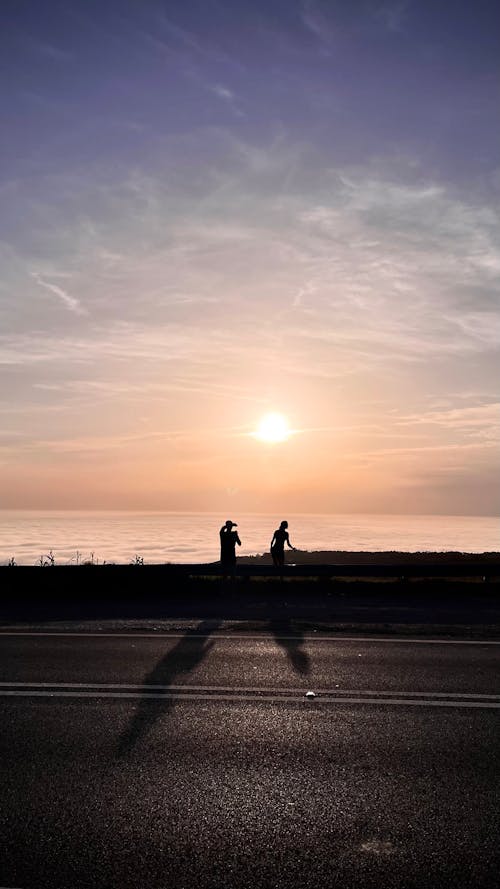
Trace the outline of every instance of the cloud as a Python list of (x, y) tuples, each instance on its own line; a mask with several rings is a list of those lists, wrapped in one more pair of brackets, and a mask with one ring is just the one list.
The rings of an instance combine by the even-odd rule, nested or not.
[(324, 52), (329, 54), (334, 42), (334, 34), (332, 26), (329, 20), (323, 13), (316, 0), (302, 0), (301, 17), (304, 27), (313, 34), (322, 45)]
[(398, 418), (397, 425), (425, 426), (429, 428), (436, 427), (465, 435), (467, 437), (481, 440), (488, 445), (493, 442), (500, 442), (500, 403), (496, 402), (465, 407), (456, 407), (445, 410), (433, 410)]
[(77, 314), (86, 314), (85, 310), (81, 305), (78, 299), (72, 296), (65, 290), (59, 286), (43, 280), (40, 274), (36, 272), (31, 272), (32, 277), (40, 287), (44, 288), (59, 298), (67, 309)]
[[(90, 363), (99, 354), (109, 362), (122, 360), (122, 353), (148, 367), (168, 354), (185, 364), (197, 352), (210, 367), (229, 361), (249, 370), (268, 355), (274, 369), (286, 373), (336, 379), (400, 365), (452, 362), (493, 351), (499, 343), (493, 299), (498, 280), (500, 224), (492, 207), (470, 201), (435, 182), (412, 182), (390, 176), (386, 168), (322, 167), (319, 158), (303, 147), (278, 140), (266, 147), (250, 145), (221, 130), (206, 135), (205, 148), (211, 163), (201, 163), (196, 180), (184, 177), (181, 166), (146, 174), (137, 169), (105, 185), (77, 178), (48, 181), (52, 194), (84, 195), (92, 214), (79, 214), (74, 221), (45, 207), (45, 226), (36, 233), (38, 254), (44, 256), (45, 273), (31, 273), (36, 281), (74, 313), (84, 314), (83, 304), (61, 285), (60, 266), (85, 303), (87, 319), (79, 339), (61, 314), (52, 321), (53, 330), (35, 335), (28, 349), (21, 334), (3, 338), (3, 360), (20, 363), (54, 360)], [(24, 267), (35, 264), (32, 256), (11, 258), (10, 292), (20, 286)], [(34, 300), (14, 303), (10, 311), (36, 320), (37, 305)], [(171, 146), (171, 153), (184, 153), (190, 163), (191, 140)], [(464, 287), (472, 288), (464, 308)], [(203, 341), (207, 329), (211, 333), (207, 346)]]
[(196, 76), (193, 71), (192, 78), (196, 80), (197, 79), (202, 86), (207, 89), (214, 95), (228, 106), (236, 117), (241, 118), (246, 116), (239, 106), (237, 97), (235, 92), (229, 88), (223, 85), (218, 83), (206, 86), (203, 76)]
[(374, 10), (374, 17), (379, 20), (389, 32), (399, 33), (404, 30), (403, 26), (408, 15), (410, 4), (410, 0), (396, 0), (396, 2), (389, 2), (383, 4)]
[(235, 94), (229, 89), (219, 84), (216, 84), (210, 87), (211, 91), (218, 97), (228, 101), (232, 101), (235, 97)]
[(40, 41), (33, 44), (38, 52), (47, 58), (58, 63), (64, 63), (73, 61), (75, 57), (73, 52), (61, 48), (49, 43)]
[(240, 66), (238, 61), (226, 53), (216, 41), (208, 38), (206, 29), (201, 29), (198, 33), (194, 30), (183, 27), (177, 22), (166, 16), (163, 11), (155, 11), (151, 10), (149, 20), (140, 25), (132, 18), (127, 24), (134, 43), (139, 38), (163, 56), (167, 62), (175, 61), (181, 62), (185, 74), (200, 77), (200, 64), (229, 64), (232, 68)]
[(315, 36), (322, 46), (324, 54), (330, 55), (338, 35), (344, 36), (348, 29), (359, 38), (359, 34), (375, 22), (389, 33), (398, 34), (403, 32), (411, 4), (411, 0), (391, 0), (382, 4), (376, 0), (369, 0), (363, 4), (363, 10), (358, 9), (358, 4), (350, 4), (351, 8), (345, 4), (331, 2), (331, 0), (302, 0), (300, 13), (302, 22), (305, 28)]
[[(5, 425), (43, 443), (48, 411), (56, 440), (80, 440), (84, 422), (89, 438), (110, 441), (130, 434), (136, 417), (147, 416), (146, 433), (182, 429), (184, 411), (196, 430), (202, 413), (209, 429), (248, 428), (265, 406), (288, 408), (296, 428), (308, 430), (307, 446), (360, 466), (388, 468), (394, 458), (409, 476), (427, 461), (456, 466), (459, 452), (463, 472), (483, 455), (493, 460), (492, 412), (483, 407), (481, 393), (491, 390), (491, 364), (498, 340), (494, 301), (498, 279), (500, 227), (496, 211), (486, 202), (422, 176), (416, 165), (391, 171), (381, 162), (363, 166), (336, 166), (308, 146), (291, 142), (280, 133), (269, 144), (248, 144), (222, 128), (205, 131), (202, 157), (195, 137), (172, 137), (157, 168), (118, 169), (111, 175), (66, 174), (48, 178), (36, 198), (17, 193), (30, 224), (23, 239), (3, 250), (5, 278), (2, 301), (8, 323), (1, 326), (0, 354), (5, 382), (2, 413)], [(20, 299), (30, 269), (33, 280), (68, 311), (49, 314), (33, 289)], [(470, 396), (462, 412), (449, 394), (462, 386)], [(384, 450), (370, 457), (376, 443)], [(81, 319), (75, 333), (74, 313)]]

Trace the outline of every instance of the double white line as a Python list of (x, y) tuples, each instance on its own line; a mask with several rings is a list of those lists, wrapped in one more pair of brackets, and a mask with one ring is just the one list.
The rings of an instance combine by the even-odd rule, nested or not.
[(280, 688), (207, 686), (144, 684), (16, 682), (0, 682), (0, 697), (130, 699), (139, 699), (143, 701), (173, 700), (177, 701), (210, 700), (237, 702), (245, 701), (267, 703), (283, 702), (288, 703), (302, 703), (312, 707), (322, 704), (371, 704), (395, 706), (399, 705), (425, 707), (500, 709), (500, 695), (446, 692), (424, 692), (333, 689), (316, 689), (313, 696), (306, 696), (307, 688)]

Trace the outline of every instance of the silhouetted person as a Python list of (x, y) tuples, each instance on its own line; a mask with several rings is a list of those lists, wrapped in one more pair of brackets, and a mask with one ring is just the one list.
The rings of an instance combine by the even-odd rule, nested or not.
[(237, 531), (231, 530), (238, 525), (230, 520), (227, 520), (220, 530), (220, 560), (224, 573), (224, 577), (228, 574), (234, 574), (236, 563), (236, 554), (235, 549), (236, 545), (241, 546), (241, 541)]
[(285, 556), (284, 549), (286, 543), (289, 548), (295, 551), (296, 548), (291, 545), (287, 529), (288, 525), (288, 521), (282, 521), (280, 525), (279, 529), (275, 530), (271, 543), (270, 550), (274, 566), (279, 568), (284, 566)]

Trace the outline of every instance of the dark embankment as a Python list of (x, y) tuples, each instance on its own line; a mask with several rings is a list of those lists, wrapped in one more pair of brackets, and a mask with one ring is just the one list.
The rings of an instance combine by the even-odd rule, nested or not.
[[(417, 552), (391, 551), (299, 551), (287, 551), (287, 563), (293, 563), (297, 565), (318, 566), (368, 566), (389, 566), (405, 564), (414, 566), (419, 565), (443, 565), (463, 566), (468, 565), (476, 567), (481, 564), (495, 565), (500, 570), (500, 552), (490, 552), (476, 553), (453, 551), (433, 552), (429, 551)], [(239, 557), (239, 564), (271, 566), (272, 562), (270, 553), (260, 555)]]
[[(298, 619), (347, 628), (352, 625), (381, 626), (409, 624), (443, 627), (480, 625), (500, 634), (500, 556), (492, 553), (481, 554), (335, 553), (322, 554), (302, 553), (303, 557), (316, 557), (314, 561), (287, 566), (282, 577), (261, 558), (238, 560), (235, 579), (223, 579), (218, 563), (207, 565), (98, 565), (0, 568), (0, 623), (4, 625), (45, 621), (123, 620), (156, 620), (206, 618), (249, 621), (276, 619)], [(321, 555), (328, 555), (328, 561), (319, 562)]]

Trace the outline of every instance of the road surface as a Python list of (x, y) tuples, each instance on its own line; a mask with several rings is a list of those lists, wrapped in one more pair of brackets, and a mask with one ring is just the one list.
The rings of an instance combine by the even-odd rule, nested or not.
[(286, 887), (492, 887), (498, 885), (500, 654), (498, 641), (356, 638), (294, 635), (271, 623), (266, 633), (229, 635), (215, 622), (203, 621), (181, 633), (0, 633), (0, 835), (2, 839), (0, 886), (39, 889), (96, 889)]

